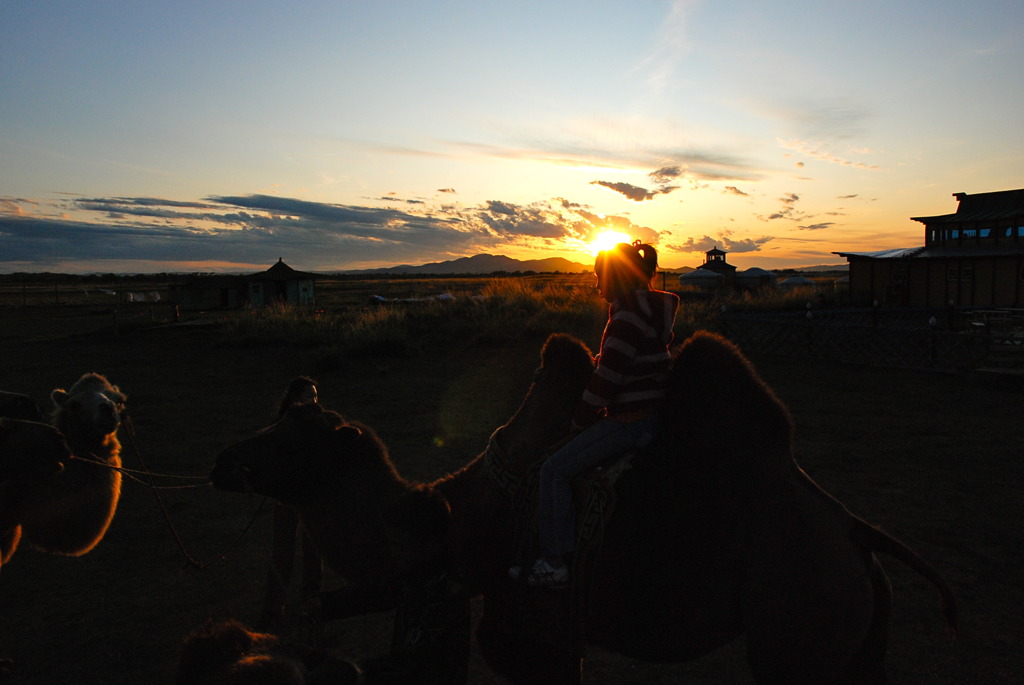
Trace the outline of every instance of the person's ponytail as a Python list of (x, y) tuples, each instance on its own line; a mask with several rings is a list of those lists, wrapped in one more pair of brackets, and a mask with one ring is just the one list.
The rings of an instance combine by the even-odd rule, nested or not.
[(653, 277), (657, 269), (658, 263), (658, 257), (657, 252), (653, 246), (642, 243), (639, 239), (633, 242), (632, 246), (641, 260), (645, 274), (649, 280)]

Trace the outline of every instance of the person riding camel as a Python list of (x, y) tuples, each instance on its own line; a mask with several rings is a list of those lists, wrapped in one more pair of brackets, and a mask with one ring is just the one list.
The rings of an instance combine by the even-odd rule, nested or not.
[[(596, 256), (597, 289), (609, 304), (607, 322), (603, 332), (594, 372), (579, 402), (573, 418), (574, 436), (544, 462), (539, 473), (539, 543), (541, 555), (528, 570), (527, 583), (532, 586), (557, 588), (565, 586), (569, 577), (567, 558), (575, 549), (575, 513), (572, 498), (572, 481), (575, 476), (615, 455), (650, 444), (658, 428), (661, 404), (665, 396), (665, 384), (671, 360), (669, 349), (673, 339), (673, 327), (680, 300), (676, 294), (650, 289), (657, 266), (657, 252), (653, 247), (638, 240), (631, 244), (620, 243)], [(524, 569), (516, 565), (509, 570), (509, 575), (518, 580)]]

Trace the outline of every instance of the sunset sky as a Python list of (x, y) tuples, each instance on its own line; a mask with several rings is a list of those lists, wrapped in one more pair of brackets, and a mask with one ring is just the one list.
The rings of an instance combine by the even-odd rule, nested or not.
[(923, 245), (923, 227), (908, 217), (954, 212), (955, 194), (1024, 188), (1024, 3), (1019, 0), (867, 0), (853, 1), (624, 0), (477, 2), (378, 0), (204, 2), (4, 0), (0, 10), (0, 271), (124, 272), (262, 270), (281, 258), (298, 270), (326, 271), (433, 262), (486, 252), (525, 259), (558, 256), (589, 263), (588, 243), (603, 229), (619, 230), (657, 245), (664, 267), (697, 266), (716, 244), (739, 267), (779, 268), (845, 263), (831, 252), (876, 250)]

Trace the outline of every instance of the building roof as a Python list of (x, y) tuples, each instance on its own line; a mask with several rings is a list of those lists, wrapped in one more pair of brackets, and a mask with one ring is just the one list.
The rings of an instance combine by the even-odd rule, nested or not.
[(961, 246), (934, 245), (923, 247), (886, 250), (871, 252), (833, 252), (833, 254), (848, 258), (889, 259), (905, 259), (909, 258), (920, 259), (998, 257), (1014, 256), (1023, 254), (1021, 248), (1014, 245), (997, 245)]
[(832, 253), (842, 257), (850, 258), (853, 257), (879, 259), (898, 259), (912, 257), (926, 248), (920, 247), (914, 248), (905, 248), (863, 252), (843, 252), (835, 251)]
[(273, 265), (265, 271), (250, 275), (246, 278), (255, 279), (277, 281), (312, 279), (319, 277), (316, 274), (298, 271), (283, 262), (283, 258), (279, 258), (278, 262)]
[(921, 222), (927, 225), (994, 221), (1024, 217), (1024, 189), (1000, 191), (970, 195), (966, 193), (953, 193), (958, 201), (957, 213), (925, 217), (911, 217), (912, 220)]

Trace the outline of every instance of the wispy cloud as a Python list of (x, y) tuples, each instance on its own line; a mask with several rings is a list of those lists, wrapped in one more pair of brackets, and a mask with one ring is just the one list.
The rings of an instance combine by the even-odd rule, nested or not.
[(647, 84), (657, 94), (661, 94), (668, 89), (679, 66), (691, 49), (691, 45), (688, 33), (691, 10), (697, 5), (696, 0), (674, 0), (671, 4), (667, 15), (659, 27), (652, 48), (641, 62), (636, 66), (636, 71), (644, 77)]
[(797, 209), (797, 203), (800, 199), (800, 196), (794, 193), (788, 193), (777, 199), (780, 204), (780, 208), (775, 212), (767, 216), (757, 215), (763, 221), (772, 221), (782, 219), (801, 220), (807, 217), (805, 214)]
[(795, 151), (803, 156), (832, 164), (867, 170), (878, 170), (880, 165), (854, 161), (840, 156), (829, 149), (829, 145), (820, 141), (794, 139), (788, 140), (778, 139), (777, 142), (780, 147)]

